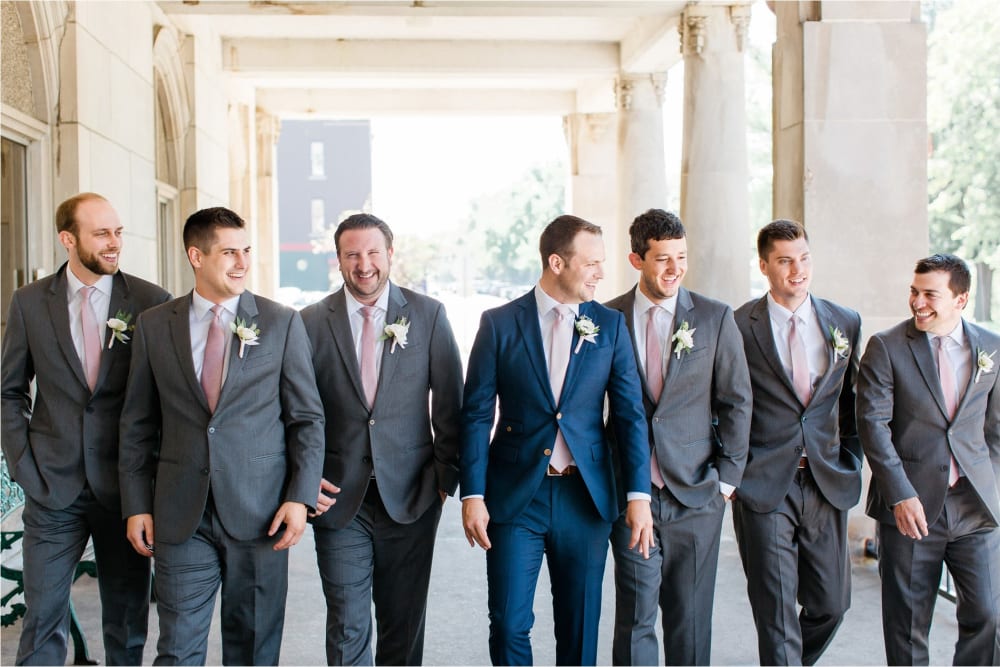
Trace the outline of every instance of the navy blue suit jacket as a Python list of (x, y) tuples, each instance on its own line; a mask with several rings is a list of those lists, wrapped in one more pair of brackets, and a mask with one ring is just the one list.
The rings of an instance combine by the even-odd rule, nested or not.
[[(650, 480), (648, 435), (640, 385), (630, 338), (622, 314), (592, 301), (580, 305), (580, 316), (587, 316), (601, 328), (594, 343), (584, 341), (577, 351), (580, 336), (574, 331), (569, 363), (561, 397), (557, 403), (552, 393), (544, 352), (534, 291), (506, 305), (484, 312), (470, 356), (464, 393), (460, 469), (462, 496), (483, 495), (493, 522), (509, 522), (525, 510), (545, 476), (557, 431), (560, 427), (599, 515), (610, 522), (619, 515), (610, 445), (604, 434), (604, 402), (607, 395), (614, 420), (625, 491), (649, 493)], [(494, 437), (490, 442), (499, 397), (500, 413)]]

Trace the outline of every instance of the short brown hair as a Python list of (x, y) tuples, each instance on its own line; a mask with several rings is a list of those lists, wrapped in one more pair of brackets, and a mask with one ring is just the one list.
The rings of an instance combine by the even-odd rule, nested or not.
[(77, 236), (77, 221), (75, 217), (76, 212), (79, 205), (86, 201), (98, 200), (107, 202), (107, 199), (101, 195), (91, 192), (81, 192), (65, 200), (58, 206), (55, 217), (56, 221), (57, 232), (61, 232), (65, 231), (71, 233), (74, 237)]
[(183, 230), (183, 238), (185, 249), (196, 247), (204, 253), (208, 253), (212, 243), (215, 239), (215, 232), (217, 228), (226, 228), (245, 229), (247, 223), (237, 214), (226, 207), (212, 207), (197, 211), (187, 218)]
[(381, 219), (371, 214), (365, 213), (355, 213), (341, 221), (336, 229), (334, 237), (336, 252), (339, 255), (340, 248), (339, 243), (340, 238), (344, 232), (351, 230), (366, 229), (377, 229), (382, 232), (386, 242), (386, 249), (393, 249), (393, 234), (389, 226)]
[(777, 219), (761, 228), (757, 237), (757, 250), (759, 258), (766, 261), (775, 241), (793, 241), (801, 238), (808, 242), (808, 236), (804, 227), (801, 223), (786, 219)]
[(955, 255), (949, 254), (936, 254), (917, 261), (915, 268), (915, 274), (924, 274), (934, 272), (944, 272), (949, 274), (949, 288), (955, 297), (970, 291), (971, 285), (971, 276), (970, 271), (965, 261)]
[(548, 224), (541, 234), (539, 246), (543, 270), (548, 267), (548, 259), (553, 253), (568, 261), (572, 256), (572, 248), (576, 235), (581, 232), (585, 232), (601, 236), (602, 232), (601, 227), (576, 216), (568, 215), (561, 215)]

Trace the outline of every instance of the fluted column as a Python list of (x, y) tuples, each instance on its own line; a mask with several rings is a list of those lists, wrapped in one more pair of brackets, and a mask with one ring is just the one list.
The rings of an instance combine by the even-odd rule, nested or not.
[(749, 6), (689, 5), (682, 15), (680, 27), (685, 72), (683, 138), (681, 180), (681, 216), (688, 233), (689, 274), (685, 284), (694, 290), (736, 306), (748, 300), (752, 238), (749, 222), (748, 171), (743, 45), (749, 20)]
[[(618, 119), (618, 217), (624, 257), (630, 251), (626, 233), (632, 220), (639, 214), (650, 208), (664, 208), (667, 204), (667, 189), (662, 105), (667, 73), (629, 74), (622, 73), (616, 84)], [(619, 287), (618, 294), (636, 281), (637, 273), (627, 261), (622, 261), (615, 280)]]
[(258, 275), (257, 283), (263, 295), (272, 297), (278, 286), (277, 266), (280, 267), (279, 256), (276, 197), (275, 152), (280, 132), (280, 122), (278, 118), (258, 108), (256, 112), (256, 168), (257, 180), (256, 259), (255, 270)]

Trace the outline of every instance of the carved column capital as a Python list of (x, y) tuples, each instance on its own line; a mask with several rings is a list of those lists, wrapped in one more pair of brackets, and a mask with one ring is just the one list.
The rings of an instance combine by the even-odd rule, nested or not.
[(685, 56), (692, 55), (701, 55), (705, 47), (706, 31), (707, 33), (706, 22), (708, 17), (703, 15), (696, 15), (685, 11), (682, 15), (681, 20), (678, 25), (678, 30), (680, 34), (681, 53)]
[[(653, 100), (658, 108), (662, 108), (664, 101), (667, 77), (667, 72), (655, 72), (657, 73), (629, 74), (620, 74), (615, 81), (615, 89), (617, 108), (621, 111), (629, 111), (636, 107), (649, 108), (648, 95), (649, 90), (653, 93)], [(648, 90), (644, 86), (649, 86)]]
[(633, 81), (621, 75), (615, 79), (614, 85), (614, 89), (616, 100), (616, 108), (623, 111), (627, 111), (631, 110), (633, 102)]
[(751, 17), (751, 9), (749, 5), (739, 4), (729, 6), (730, 20), (734, 27), (736, 38), (737, 51), (742, 52), (746, 43)]

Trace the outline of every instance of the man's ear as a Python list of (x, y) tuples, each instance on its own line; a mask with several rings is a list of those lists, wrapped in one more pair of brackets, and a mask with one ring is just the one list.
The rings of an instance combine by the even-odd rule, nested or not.
[(547, 261), (548, 267), (551, 272), (557, 275), (560, 274), (565, 266), (565, 263), (562, 257), (555, 253), (553, 253), (548, 256)]
[(192, 267), (196, 268), (200, 268), (202, 263), (202, 254), (200, 250), (195, 246), (191, 246), (187, 248), (187, 256)]
[(68, 250), (76, 245), (76, 237), (70, 232), (65, 230), (59, 232), (58, 235), (60, 243)]
[(970, 292), (966, 292), (961, 294), (957, 297), (959, 304), (960, 309), (964, 310), (968, 303)]
[(637, 270), (642, 270), (642, 265), (643, 259), (636, 252), (632, 252), (628, 254), (628, 259), (631, 265)]

